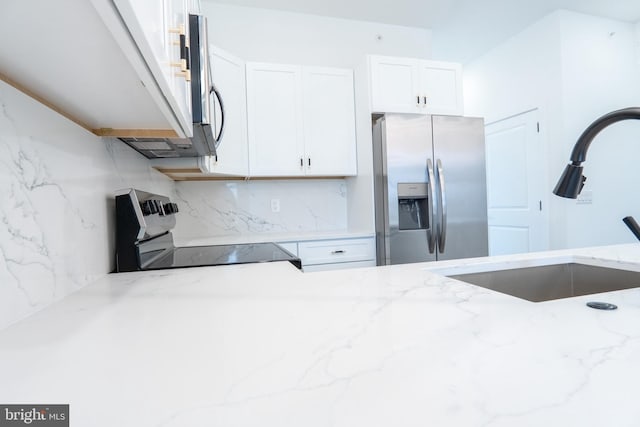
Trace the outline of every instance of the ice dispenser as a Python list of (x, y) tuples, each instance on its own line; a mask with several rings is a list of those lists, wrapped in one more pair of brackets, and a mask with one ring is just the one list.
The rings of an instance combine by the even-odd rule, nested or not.
[(398, 183), (398, 203), (399, 225), (399, 230), (410, 230), (429, 229), (428, 210), (428, 183)]

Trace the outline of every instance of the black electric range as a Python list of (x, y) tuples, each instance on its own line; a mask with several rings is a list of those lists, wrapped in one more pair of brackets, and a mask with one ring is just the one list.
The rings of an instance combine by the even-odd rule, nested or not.
[(129, 188), (116, 196), (116, 272), (121, 272), (238, 264), (280, 261), (288, 261), (301, 270), (301, 260), (275, 243), (259, 243), (201, 246), (175, 247), (171, 230), (175, 227), (176, 221), (175, 214), (179, 211), (178, 206), (170, 201), (168, 197)]

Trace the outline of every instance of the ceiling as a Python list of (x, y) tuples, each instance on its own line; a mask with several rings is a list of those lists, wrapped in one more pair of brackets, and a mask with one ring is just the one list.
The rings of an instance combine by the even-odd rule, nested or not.
[(232, 5), (282, 10), (318, 15), (414, 27), (429, 28), (433, 30), (433, 57), (437, 59), (456, 61), (466, 63), (554, 10), (564, 9), (631, 22), (640, 22), (640, 1), (636, 0), (476, 0), (216, 0), (208, 0)]

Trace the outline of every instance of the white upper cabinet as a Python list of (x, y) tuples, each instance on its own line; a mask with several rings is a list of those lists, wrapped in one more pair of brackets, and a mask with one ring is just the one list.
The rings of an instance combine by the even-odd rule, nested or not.
[(379, 112), (415, 113), (419, 108), (419, 90), (417, 61), (413, 59), (375, 56), (370, 56), (370, 69), (371, 91), (372, 111)]
[[(245, 68), (244, 61), (216, 47), (210, 46), (210, 54), (213, 82), (223, 102), (214, 104), (216, 121), (216, 135), (219, 135), (222, 129), (222, 139), (216, 155), (210, 165), (210, 172), (214, 174), (242, 176), (248, 176), (248, 157), (246, 105)], [(220, 128), (224, 120), (223, 129)]]
[(348, 176), (357, 174), (353, 75), (352, 70), (273, 64), (247, 63), (247, 111), (249, 146), (249, 171), (251, 176), (293, 177), (306, 176)]
[[(60, 0), (54, 1), (34, 0), (4, 2), (0, 16), (0, 33), (8, 42), (0, 44), (0, 78), (20, 90), (97, 135), (126, 136), (150, 136), (183, 137), (191, 134), (192, 127), (188, 86), (183, 76), (180, 83), (172, 82), (173, 77), (181, 68), (170, 68), (170, 63), (174, 61), (175, 52), (179, 53), (179, 35), (166, 30), (174, 30), (187, 15), (184, 0)], [(68, 25), (70, 18), (69, 11), (73, 11), (72, 25)]]
[(190, 84), (190, 72), (187, 61), (181, 58), (181, 49), (184, 53), (184, 47), (189, 45), (187, 0), (112, 0), (125, 24), (132, 35), (150, 70), (164, 94), (182, 128), (192, 137), (191, 93)]
[(462, 73), (462, 69), (460, 64), (436, 61), (419, 61), (418, 68), (418, 79), (420, 83), (420, 93), (423, 98), (420, 107), (426, 110), (428, 114), (463, 115)]
[(373, 112), (419, 113), (426, 114), (463, 115), (462, 86), (462, 70), (460, 64), (446, 62), (421, 60), (421, 59), (380, 56), (369, 56), (371, 92), (371, 107)]
[(300, 66), (248, 63), (246, 67), (247, 109), (250, 175), (255, 176), (299, 176), (304, 174), (303, 161), (304, 157), (302, 115), (302, 74)]
[(352, 70), (329, 68), (303, 67), (303, 74), (304, 150), (306, 175), (333, 176), (348, 176), (357, 174), (354, 93), (353, 74)]

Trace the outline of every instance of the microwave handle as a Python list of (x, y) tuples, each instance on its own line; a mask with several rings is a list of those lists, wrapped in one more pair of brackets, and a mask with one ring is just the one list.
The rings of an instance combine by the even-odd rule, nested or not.
[(221, 140), (223, 135), (225, 123), (225, 114), (223, 101), (221, 96), (215, 85), (212, 84), (210, 90), (210, 97), (212, 93), (217, 98), (220, 109), (221, 122), (220, 123), (220, 130), (217, 136), (214, 137), (217, 145)]

